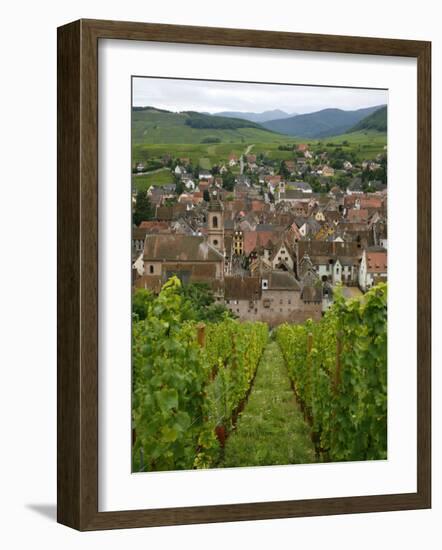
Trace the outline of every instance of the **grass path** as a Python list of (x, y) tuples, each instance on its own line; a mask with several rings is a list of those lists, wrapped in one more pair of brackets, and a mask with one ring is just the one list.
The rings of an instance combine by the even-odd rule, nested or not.
[(228, 467), (270, 465), (280, 465), (315, 462), (314, 448), (310, 438), (309, 428), (305, 422), (294, 397), (290, 384), (282, 354), (276, 342), (271, 341), (264, 352), (263, 356), (259, 365), (253, 387), (244, 410), (239, 417), (236, 428), (227, 440), (223, 460), (221, 466)]

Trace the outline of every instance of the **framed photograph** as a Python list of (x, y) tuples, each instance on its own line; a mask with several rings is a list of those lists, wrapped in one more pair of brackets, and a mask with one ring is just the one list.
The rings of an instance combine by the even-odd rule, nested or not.
[(58, 522), (80, 530), (91, 530), (430, 508), (431, 502), (430, 352), (431, 244), (431, 46), (430, 42), (90, 20), (80, 20), (58, 28)]

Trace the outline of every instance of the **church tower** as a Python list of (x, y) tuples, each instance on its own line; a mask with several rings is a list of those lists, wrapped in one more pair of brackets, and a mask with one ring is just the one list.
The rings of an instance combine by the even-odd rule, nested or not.
[(223, 206), (215, 192), (210, 200), (208, 211), (208, 239), (209, 243), (222, 253), (224, 254), (224, 221)]

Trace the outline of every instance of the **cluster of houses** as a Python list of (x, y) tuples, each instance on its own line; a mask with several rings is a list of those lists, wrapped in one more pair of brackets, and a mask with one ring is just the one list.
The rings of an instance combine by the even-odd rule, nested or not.
[[(184, 191), (177, 197), (174, 184), (150, 188), (147, 192), (156, 214), (154, 219), (144, 221), (132, 232), (133, 288), (145, 288), (158, 292), (169, 276), (176, 275), (185, 283), (202, 282), (210, 286), (217, 301), (224, 304), (241, 320), (262, 320), (273, 326), (285, 322), (303, 322), (308, 318), (319, 319), (332, 302), (334, 289), (338, 284), (350, 293), (361, 293), (387, 278), (387, 191), (385, 187), (369, 194), (353, 188), (345, 192), (334, 186), (328, 194), (316, 193), (304, 182), (286, 181), (282, 176), (269, 173), (260, 175), (257, 183), (242, 173), (236, 176), (233, 191), (223, 188), (223, 175), (204, 172), (192, 178), (179, 165)], [(228, 161), (230, 166), (241, 161), (232, 154)], [(249, 154), (245, 160), (251, 167), (256, 160)]]

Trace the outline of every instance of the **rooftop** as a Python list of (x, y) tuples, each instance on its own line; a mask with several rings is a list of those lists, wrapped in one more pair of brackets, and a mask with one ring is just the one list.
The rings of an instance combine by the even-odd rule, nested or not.
[(152, 260), (176, 261), (183, 262), (188, 261), (192, 262), (207, 261), (218, 262), (224, 260), (223, 255), (206, 241), (204, 237), (175, 234), (159, 234), (155, 235), (147, 235), (144, 244), (143, 260), (147, 261)]

